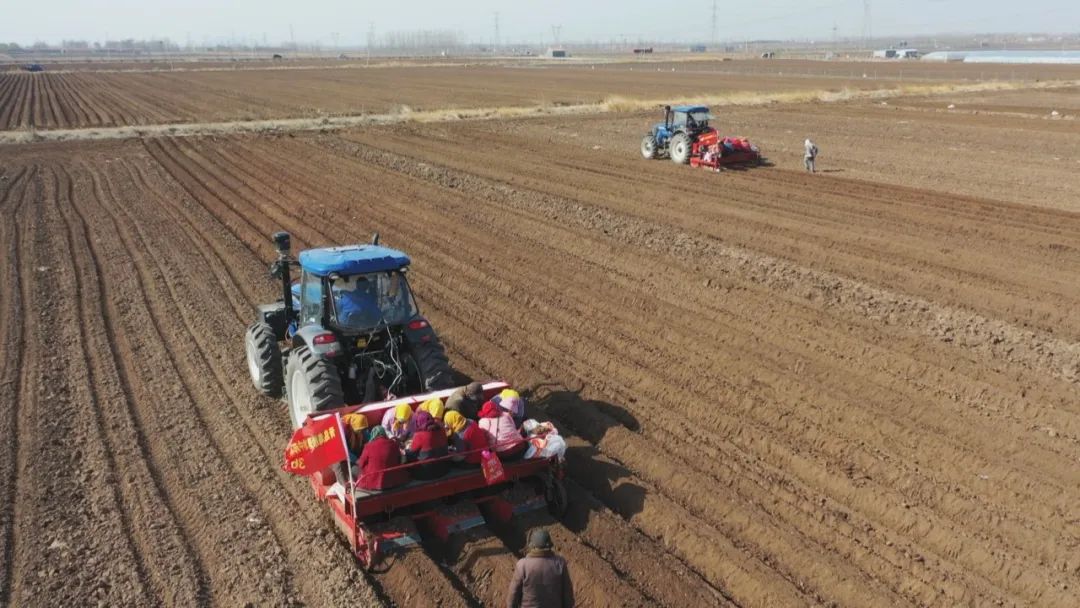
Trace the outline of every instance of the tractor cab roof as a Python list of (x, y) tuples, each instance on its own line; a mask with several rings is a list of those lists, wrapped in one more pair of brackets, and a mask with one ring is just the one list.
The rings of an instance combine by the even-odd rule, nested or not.
[(672, 106), (672, 110), (676, 112), (695, 113), (708, 113), (710, 109), (706, 106), (698, 106), (680, 105), (678, 106)]
[(397, 270), (408, 266), (412, 260), (404, 253), (394, 249), (376, 245), (351, 245), (335, 247), (306, 250), (299, 254), (299, 263), (305, 271), (321, 276), (325, 276), (335, 272), (344, 275), (349, 275)]

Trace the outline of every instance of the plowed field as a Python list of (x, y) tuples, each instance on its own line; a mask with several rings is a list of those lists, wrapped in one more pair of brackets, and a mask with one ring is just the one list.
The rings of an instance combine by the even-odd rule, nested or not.
[[(0, 451), (0, 605), (337, 605), (498, 605), (528, 529), (546, 525), (570, 563), (583, 606), (719, 606), (1076, 605), (1080, 566), (1080, 185), (1074, 162), (1078, 142), (1074, 121), (942, 110), (934, 100), (732, 110), (723, 120), (762, 144), (775, 165), (717, 174), (636, 157), (644, 115), (391, 126), (321, 134), (26, 144), (0, 148), (0, 337), (0, 434), (9, 439)], [(561, 521), (534, 514), (503, 530), (484, 527), (400, 554), (371, 575), (357, 569), (304, 483), (278, 470), (289, 424), (282, 404), (256, 396), (246, 373), (240, 339), (256, 304), (276, 298), (265, 268), (273, 253), (268, 234), (289, 229), (297, 247), (365, 241), (373, 231), (413, 256), (413, 287), (463, 375), (504, 378), (526, 390), (534, 416), (551, 419), (568, 435), (571, 512)], [(1026, 178), (979, 151), (1001, 138), (1041, 142)], [(818, 137), (824, 174), (797, 171), (804, 134)], [(957, 150), (951, 158), (912, 154), (919, 142), (945, 138)], [(1013, 97), (1000, 104), (1042, 107)]]
[(38, 73), (0, 72), (0, 130), (108, 127), (171, 123), (220, 122), (372, 114), (457, 108), (545, 107), (598, 103), (616, 97), (664, 101), (677, 96), (706, 96), (876, 89), (923, 83), (959, 83), (982, 79), (1017, 81), (1080, 78), (1080, 70), (1073, 66), (979, 66), (951, 64), (790, 61), (743, 61), (733, 62), (552, 64), (362, 67), (283, 69), (250, 69), (159, 72), (46, 72)]

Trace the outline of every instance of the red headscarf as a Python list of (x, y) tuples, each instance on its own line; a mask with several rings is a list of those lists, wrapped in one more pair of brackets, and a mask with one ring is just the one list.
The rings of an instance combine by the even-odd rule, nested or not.
[(492, 401), (490, 400), (484, 403), (479, 413), (479, 418), (497, 418), (501, 412), (497, 405)]

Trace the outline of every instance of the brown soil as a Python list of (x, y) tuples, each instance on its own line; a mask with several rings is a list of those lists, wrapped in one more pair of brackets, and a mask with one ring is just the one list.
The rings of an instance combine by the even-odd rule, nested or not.
[[(1080, 528), (1075, 511), (1080, 481), (1080, 211), (1075, 207), (1076, 171), (1065, 163), (1044, 166), (1029, 198), (987, 156), (974, 153), (998, 130), (1039, 142), (1049, 155), (1075, 152), (1072, 122), (961, 114), (860, 103), (733, 110), (725, 119), (762, 143), (777, 166), (714, 174), (635, 157), (645, 116), (568, 117), (509, 122), (393, 126), (324, 134), (53, 143), (3, 147), (0, 186), (0, 336), (0, 433), (11, 439), (0, 452), (0, 603), (24, 605), (336, 604), (345, 596), (362, 605), (497, 605), (530, 528), (549, 527), (587, 605), (891, 606), (902, 605), (1073, 605), (1080, 582)], [(554, 420), (568, 437), (571, 510), (560, 522), (538, 512), (505, 526), (481, 526), (442, 545), (429, 539), (371, 575), (359, 571), (301, 480), (288, 477), (277, 466), (289, 426), (281, 404), (255, 396), (238, 346), (253, 305), (276, 297), (265, 267), (273, 252), (267, 234), (285, 228), (299, 247), (364, 240), (372, 231), (413, 255), (414, 288), (460, 371), (474, 377), (503, 377), (526, 390), (535, 415)], [(817, 124), (826, 173), (810, 176), (796, 170), (798, 142)], [(919, 142), (947, 136), (968, 150), (953, 161), (913, 155), (903, 120)]]
[(961, 83), (989, 79), (1020, 81), (1080, 79), (1080, 70), (1073, 66), (1022, 66), (974, 68), (962, 65), (789, 61), (737, 61), (731, 62), (656, 63), (488, 64), (433, 66), (415, 65), (367, 68), (359, 67), (143, 72), (0, 73), (0, 130), (108, 127), (172, 123), (215, 122), (373, 114), (410, 110), (423, 111), (452, 108), (538, 107), (598, 103), (613, 97), (679, 102), (680, 97), (802, 91), (840, 91), (844, 89), (877, 89), (915, 83)]

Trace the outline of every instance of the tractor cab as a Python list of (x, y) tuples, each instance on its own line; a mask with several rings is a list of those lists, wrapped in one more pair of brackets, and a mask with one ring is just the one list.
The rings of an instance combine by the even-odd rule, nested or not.
[(709, 121), (713, 118), (709, 113), (709, 109), (704, 106), (665, 106), (665, 128), (671, 132), (683, 131), (695, 133), (708, 129)]
[[(341, 407), (346, 403), (369, 402), (447, 388), (454, 380), (445, 351), (431, 325), (420, 313), (405, 275), (411, 259), (403, 252), (379, 245), (377, 234), (371, 243), (304, 250), (295, 259), (290, 252), (290, 236), (282, 231), (273, 236), (278, 256), (271, 266), (271, 275), (282, 282), (282, 300), (258, 306), (259, 318), (249, 327), (245, 338), (249, 371), (255, 387), (268, 396), (286, 396), (293, 424), (297, 427), (313, 412)], [(299, 270), (299, 279), (292, 281), (293, 270)]]
[(298, 313), (292, 334), (314, 325), (327, 328), (346, 334), (361, 334), (386, 326), (398, 326), (406, 323), (419, 313), (405, 276), (410, 260), (403, 252), (377, 245), (353, 245), (351, 246), (306, 250), (300, 253), (298, 260), (301, 271), (300, 279), (291, 287), (292, 302)]

